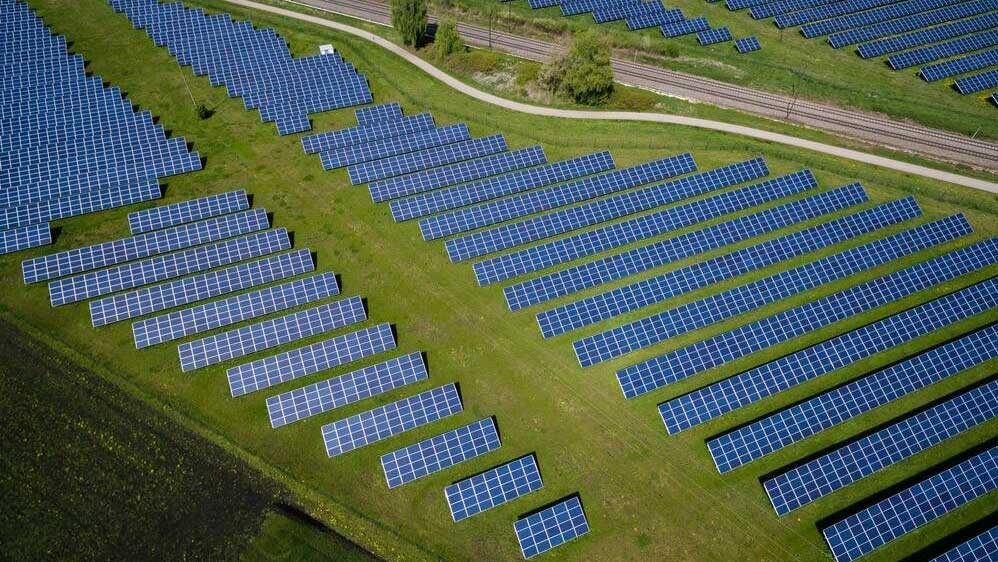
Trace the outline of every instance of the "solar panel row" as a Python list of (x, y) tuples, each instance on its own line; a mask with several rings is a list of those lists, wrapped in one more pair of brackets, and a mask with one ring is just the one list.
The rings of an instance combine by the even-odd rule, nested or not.
[(361, 108), (355, 110), (355, 116), (357, 121), (360, 126), (370, 126), (381, 122), (398, 120), (403, 118), (402, 108), (398, 102), (391, 102), (382, 104)]
[(672, 23), (667, 23), (660, 26), (660, 30), (665, 37), (673, 38), (708, 30), (711, 26), (705, 17), (698, 17)]
[(386, 158), (470, 139), (470, 132), (465, 124), (458, 124), (439, 128), (416, 132), (407, 136), (390, 137), (362, 144), (351, 145), (336, 149), (321, 152), (320, 156), (324, 170), (329, 170)]
[(987, 32), (963, 37), (950, 41), (891, 55), (887, 59), (889, 64), (895, 70), (907, 68), (940, 59), (954, 56), (993, 46), (998, 44), (998, 28)]
[(417, 115), (396, 120), (386, 121), (323, 133), (305, 136), (301, 140), (305, 154), (314, 154), (359, 144), (371, 142), (391, 137), (409, 135), (435, 128), (435, 123), (430, 113), (422, 113)]
[(721, 27), (719, 28), (706, 30), (697, 34), (697, 39), (700, 45), (704, 46), (733, 40), (730, 30), (726, 27)]
[(482, 512), (511, 501), (536, 490), (540, 489), (543, 485), (535, 457), (531, 454), (455, 483), (445, 488), (445, 495), (454, 521), (458, 522)]
[(871, 25), (895, 19), (961, 3), (965, 0), (906, 0), (899, 2), (895, 2), (879, 8), (807, 24), (802, 26), (801, 30), (805, 37), (812, 38), (859, 27)]
[(500, 439), (492, 417), (483, 419), (381, 456), (381, 463), (389, 489), (394, 488), (416, 480), (499, 448)]
[(52, 244), (51, 228), (49, 223), (38, 223), (38, 224), (2, 231), (0, 231), (0, 255), (6, 254), (27, 249)]
[(355, 185), (389, 178), (475, 158), (492, 155), (506, 151), (508, 147), (504, 138), (500, 134), (445, 145), (355, 165), (347, 169), (351, 183)]
[(977, 70), (991, 66), (998, 65), (998, 49), (993, 49), (986, 51), (920, 68), (919, 74), (927, 81), (934, 81), (952, 76)]
[(576, 495), (570, 498), (517, 521), (513, 526), (524, 558), (528, 559), (578, 537), (589, 532), (589, 526), (580, 501)]
[(245, 210), (249, 208), (249, 198), (244, 190), (237, 190), (130, 213), (128, 219), (131, 234), (138, 234), (206, 219), (226, 214)]
[(736, 49), (739, 53), (743, 54), (759, 50), (761, 49), (761, 45), (756, 37), (752, 36), (738, 39), (735, 42)]
[(857, 52), (864, 58), (869, 58), (933, 43), (975, 32), (987, 30), (998, 25), (998, 13), (989, 13), (983, 15), (924, 29), (920, 29), (907, 33), (876, 40), (859, 45)]
[[(896, 34), (920, 30), (922, 32), (910, 34), (921, 38), (923, 42), (903, 47), (905, 48), (943, 39), (944, 33), (933, 31), (940, 28), (922, 29), (929, 26), (952, 21), (952, 20), (985, 14), (982, 18), (989, 19), (993, 22), (995, 15), (986, 13), (994, 9), (992, 0), (975, 0), (931, 11), (837, 33), (829, 36), (829, 42), (833, 47), (838, 48), (848, 45), (884, 38), (884, 46), (898, 47), (912, 40)], [(953, 29), (966, 29), (963, 33), (986, 28), (973, 29), (980, 25), (980, 21), (964, 20), (955, 24)], [(927, 41), (927, 36), (937, 38)]]
[(992, 562), (995, 553), (998, 552), (998, 525), (989, 530), (961, 544), (933, 559), (932, 562)]
[(998, 86), (998, 69), (979, 74), (957, 79), (955, 82), (955, 87), (962, 95), (966, 95), (988, 89)]

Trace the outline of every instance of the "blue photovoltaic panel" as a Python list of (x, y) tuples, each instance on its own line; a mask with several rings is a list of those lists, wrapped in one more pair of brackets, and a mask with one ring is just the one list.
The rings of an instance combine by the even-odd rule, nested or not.
[(474, 264), (476, 276), (482, 286), (616, 248), (733, 213), (811, 189), (812, 185), (805, 175), (793, 174), (718, 195), (604, 227), (490, 259)]
[(381, 394), (406, 385), (426, 379), (428, 375), (422, 353), (416, 352), (367, 367), (278, 395), (267, 398), (267, 407), (272, 427), (276, 428)]
[(504, 137), (500, 134), (456, 143), (355, 165), (348, 168), (348, 175), (353, 185), (385, 179), (435, 167), (503, 152), (508, 148)]
[(765, 0), (754, 0), (750, 7), (749, 14), (754, 19), (765, 19), (770, 17), (827, 5), (841, 0), (782, 0), (769, 2)]
[(887, 427), (868, 436), (838, 448), (801, 466), (765, 481), (764, 487), (777, 513), (783, 515), (883, 469), (909, 458), (937, 444), (998, 416), (998, 381), (992, 381)]
[[(780, 411), (736, 430), (707, 441), (708, 448), (719, 472), (725, 473), (837, 425), (994, 358), (998, 356), (998, 329), (993, 327), (930, 351), (914, 358), (821, 394), (794, 406)], [(993, 284), (988, 287), (993, 291), (997, 285)]]
[(897, 204), (878, 207), (723, 255), (561, 306), (538, 315), (538, 322), (543, 336), (547, 338), (602, 321), (729, 279), (791, 259), (918, 216), (920, 212), (914, 199), (905, 199)]
[(52, 244), (51, 229), (49, 223), (40, 223), (37, 224), (10, 230), (0, 231), (0, 255), (6, 254), (18, 251), (41, 246)]
[(698, 17), (673, 23), (668, 23), (660, 26), (661, 32), (665, 37), (672, 38), (708, 30), (710, 26), (706, 18), (702, 17)]
[(998, 69), (983, 73), (955, 80), (955, 86), (962, 95), (966, 95), (998, 86)]
[(397, 120), (403, 118), (403, 113), (400, 104), (396, 102), (388, 103), (374, 106), (361, 108), (355, 110), (355, 116), (359, 125), (364, 126), (372, 125), (379, 122)]
[(998, 447), (994, 447), (928, 478), (824, 529), (823, 534), (837, 562), (850, 562), (966, 504), (995, 490), (998, 485)]
[(182, 370), (186, 372), (250, 354), (361, 322), (367, 318), (361, 297), (353, 297), (313, 308), (183, 344), (177, 348)]
[(236, 214), (219, 217), (162, 230), (141, 234), (133, 237), (75, 249), (24, 261), (22, 265), (24, 283), (30, 284), (111, 266), (121, 263), (170, 252), (267, 229), (270, 225), (266, 210), (256, 209)]
[(288, 249), (290, 242), (286, 229), (280, 228), (232, 240), (122, 265), (109, 269), (97, 271), (54, 281), (49, 284), (50, 300), (53, 307), (67, 304), (205, 270)]
[(430, 438), (396, 451), (381, 456), (381, 463), (389, 489), (397, 487), (500, 448), (500, 439), (492, 417), (488, 417), (445, 433)]
[[(903, 35), (897, 35), (861, 44), (857, 50), (861, 57), (870, 58), (945, 40), (975, 32), (987, 30), (998, 25), (998, 12), (995, 12), (926, 29), (919, 29)], [(841, 40), (851, 40), (851, 37), (842, 37)], [(851, 32), (844, 32), (836, 35), (844, 35)]]
[[(788, 13), (777, 15), (774, 21), (778, 28), (783, 29), (821, 20), (826, 20), (838, 16), (867, 10), (892, 3), (895, 0), (843, 0), (827, 4), (796, 10)], [(756, 12), (753, 8), (753, 18)]]
[(375, 442), (380, 441), (463, 411), (461, 400), (455, 384), (451, 383), (446, 385), (322, 426), (322, 434), (328, 457), (334, 457)]
[(292, 252), (208, 273), (90, 302), (90, 310), (93, 326), (96, 327), (152, 313), (287, 278), (314, 270), (314, 262), (308, 249)]
[(898, 70), (957, 55), (993, 46), (998, 44), (998, 28), (987, 32), (963, 37), (950, 41), (891, 55), (887, 59), (892, 69)]
[(990, 50), (932, 65), (920, 68), (919, 74), (927, 81), (934, 81), (956, 75), (974, 71), (998, 64), (998, 49), (992, 49)]
[(336, 337), (287, 352), (228, 369), (227, 376), (232, 396), (236, 397), (328, 369), (342, 365), (385, 351), (394, 349), (396, 345), (393, 333), (389, 324), (385, 323), (379, 325)]
[(723, 364), (897, 300), (993, 264), (998, 256), (998, 237), (936, 258), (788, 310), (617, 372), (622, 389), (637, 388), (651, 384), (658, 386), (678, 381)]
[(737, 51), (742, 54), (755, 51), (760, 50), (761, 46), (757, 38), (753, 36), (742, 38), (740, 38), (735, 41), (735, 46)]
[(432, 117), (428, 112), (410, 117), (405, 117), (399, 120), (380, 122), (369, 125), (349, 128), (302, 137), (301, 141), (305, 154), (314, 154), (358, 144), (370, 142), (386, 138), (412, 134), (434, 128), (435, 124)]
[[(867, 196), (861, 185), (853, 184), (721, 223), (717, 225), (637, 248), (506, 287), (504, 291), (509, 308), (513, 311), (616, 280), (695, 255), (837, 211), (867, 201)], [(917, 211), (917, 206), (912, 199), (909, 205)]]
[(534, 188), (566, 181), (612, 169), (615, 165), (609, 152), (598, 153), (514, 172), (500, 176), (486, 179), (410, 198), (392, 202), (391, 207), (393, 218), (398, 222), (429, 215), (435, 213), (527, 191)]
[(659, 12), (640, 14), (634, 14), (624, 17), (629, 30), (634, 31), (674, 23), (684, 20), (684, 15), (680, 9), (669, 9)]
[(900, 346), (954, 323), (981, 313), (995, 305), (996, 294), (987, 292), (998, 289), (998, 282), (988, 281), (894, 315), (795, 353), (783, 357), (664, 403), (658, 408), (669, 433), (676, 433), (720, 416), (892, 348)]
[(689, 172), (697, 168), (689, 153), (658, 160), (561, 185), (557, 185), (429, 218), (420, 221), (420, 229), (424, 240), (431, 240), (510, 220), (530, 214), (624, 190), (646, 183)]
[(722, 28), (711, 29), (697, 33), (697, 41), (703, 46), (724, 42), (733, 40), (729, 29), (726, 27), (720, 27)]
[(42, 201), (21, 206), (0, 209), (0, 230), (3, 230), (87, 214), (161, 198), (162, 192), (157, 180), (152, 179), (121, 189), (117, 188), (88, 191), (57, 199)]
[(538, 555), (589, 532), (589, 525), (577, 495), (515, 522), (514, 529), (524, 558), (528, 559)]
[(812, 38), (858, 27), (865, 26), (916, 14), (961, 3), (966, 0), (907, 0), (900, 2), (895, 2), (879, 8), (812, 23), (803, 26), (801, 30), (805, 37)]
[(279, 285), (159, 316), (134, 323), (132, 329), (136, 348), (143, 348), (285, 310), (337, 295), (339, 290), (335, 275), (330, 272)]
[(957, 546), (932, 560), (932, 562), (994, 562), (996, 554), (998, 554), (998, 525), (989, 530)]
[(453, 520), (457, 522), (540, 489), (543, 485), (535, 457), (531, 454), (469, 478), (460, 481), (445, 488), (445, 494)]
[(407, 196), (503, 173), (545, 163), (546, 159), (542, 148), (538, 145), (528, 148), (494, 155), (415, 173), (369, 184), (369, 189), (372, 199), (376, 203)]
[[(806, 264), (661, 312), (577, 341), (574, 346), (581, 365), (587, 367), (654, 344), (764, 306), (834, 281), (872, 268), (970, 233), (973, 229), (961, 214), (840, 252)], [(655, 385), (642, 376), (636, 386), (645, 392), (673, 381), (655, 379)], [(631, 396), (636, 382), (625, 377), (620, 380), (626, 396)]]
[(244, 190), (233, 191), (131, 213), (127, 216), (131, 234), (138, 234), (231, 213), (249, 209), (249, 198)]
[(408, 136), (392, 137), (357, 145), (348, 146), (320, 153), (323, 168), (329, 170), (386, 158), (398, 155), (470, 139), (470, 132), (465, 124), (458, 124), (431, 130), (418, 132)]

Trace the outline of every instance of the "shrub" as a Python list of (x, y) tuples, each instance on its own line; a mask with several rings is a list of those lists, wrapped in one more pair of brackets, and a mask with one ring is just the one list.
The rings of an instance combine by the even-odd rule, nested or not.
[(451, 18), (445, 18), (439, 23), (434, 40), (434, 53), (439, 60), (442, 60), (453, 54), (464, 51), (464, 43), (458, 32), (456, 22)]
[(428, 17), (426, 0), (391, 0), (391, 24), (400, 35), (404, 45), (415, 47), (418, 46), (427, 29)]
[(537, 80), (541, 86), (556, 94), (565, 96), (580, 104), (591, 105), (600, 105), (606, 103), (613, 91), (613, 73), (610, 63), (610, 49), (606, 41), (593, 31), (588, 31), (575, 36), (570, 48), (565, 55), (557, 57), (543, 68)]

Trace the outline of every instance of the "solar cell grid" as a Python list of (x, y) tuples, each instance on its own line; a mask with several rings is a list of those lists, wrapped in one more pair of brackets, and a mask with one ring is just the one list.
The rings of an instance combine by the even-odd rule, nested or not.
[(517, 521), (513, 526), (524, 558), (528, 559), (540, 554), (589, 532), (589, 525), (577, 495)]
[(328, 456), (333, 457), (461, 412), (463, 408), (456, 385), (452, 383), (322, 426), (322, 434)]
[(141, 202), (155, 200), (163, 195), (157, 180), (152, 179), (124, 189), (106, 189), (83, 192), (56, 199), (38, 202), (16, 207), (0, 209), (0, 230), (4, 230), (88, 214)]
[(342, 300), (186, 343), (179, 346), (178, 351), (182, 370), (186, 372), (226, 361), (361, 322), (367, 319), (365, 308), (360, 297), (351, 297)]
[(998, 68), (984, 73), (958, 79), (955, 82), (955, 86), (961, 95), (967, 95), (998, 86)]
[(998, 382), (993, 381), (950, 399), (936, 406), (913, 415), (863, 438), (838, 448), (807, 463), (764, 482), (764, 487), (778, 514), (782, 515), (817, 500), (854, 482), (930, 448), (937, 444), (998, 416)]
[(878, 23), (953, 5), (961, 3), (966, 0), (908, 0), (892, 3), (888, 5), (859, 13), (846, 15), (835, 18), (807, 24), (802, 26), (801, 30), (805, 37), (812, 38), (837, 32)]
[(382, 456), (381, 463), (389, 489), (397, 487), (500, 448), (500, 439), (492, 417), (488, 417), (445, 433), (435, 436)]
[(679, 9), (674, 8), (658, 12), (639, 14), (630, 14), (624, 18), (629, 30), (634, 31), (673, 23), (681, 21), (685, 19), (683, 12)]
[(998, 29), (986, 32), (968, 36), (918, 49), (890, 55), (887, 60), (891, 67), (895, 70), (903, 69), (939, 59), (953, 56), (989, 47), (998, 44)]
[(535, 457), (531, 454), (520, 458), (446, 487), (445, 494), (454, 521), (458, 522), (484, 511), (498, 506), (540, 489), (543, 485)]
[(612, 224), (604, 227), (490, 259), (474, 264), (475, 274), (482, 286), (616, 248), (710, 220), (808, 190), (813, 187), (806, 175), (792, 174), (686, 204)]
[(137, 234), (179, 225), (239, 211), (249, 209), (249, 198), (244, 190), (237, 190), (196, 199), (129, 213), (128, 218), (129, 227), (132, 234)]
[(754, 51), (760, 50), (761, 46), (757, 38), (753, 36), (742, 38), (735, 40), (735, 46), (738, 52), (743, 54)]
[(697, 17), (690, 19), (661, 25), (660, 30), (665, 37), (672, 38), (708, 30), (711, 26), (705, 17)]
[(339, 336), (280, 354), (228, 369), (227, 376), (232, 396), (236, 397), (282, 383), (352, 362), (387, 350), (394, 349), (396, 345), (393, 333), (389, 324), (385, 323), (376, 326)]
[[(637, 381), (654, 379), (668, 383), (684, 379), (717, 366), (859, 314), (977, 270), (995, 263), (998, 238), (952, 252), (772, 316), (617, 372), (623, 389)], [(708, 354), (705, 350), (715, 350)]]
[[(717, 225), (637, 248), (506, 287), (504, 291), (509, 308), (513, 311), (616, 280), (755, 236), (769, 232), (867, 201), (866, 193), (859, 184), (853, 184), (721, 223)], [(917, 212), (917, 207), (912, 200), (909, 205)]]
[(501, 134), (489, 136), (451, 144), (351, 166), (347, 169), (350, 180), (353, 185), (389, 178), (444, 165), (507, 151), (506, 141)]
[(401, 119), (403, 114), (400, 104), (396, 102), (389, 103), (356, 109), (355, 116), (359, 125), (364, 126), (380, 122)]
[(993, 556), (998, 550), (998, 525), (989, 530), (961, 544), (933, 559), (932, 562), (993, 562)]
[[(725, 473), (884, 405), (998, 356), (998, 332), (956, 341), (953, 345), (941, 347), (876, 373), (821, 394), (792, 407), (782, 410), (736, 430), (707, 441), (708, 448), (720, 473)], [(993, 291), (998, 285), (993, 284), (988, 288)]]
[(49, 223), (42, 223), (9, 230), (0, 231), (0, 255), (6, 254), (31, 248), (52, 244), (51, 229)]
[(781, 29), (806, 24), (812, 22), (833, 18), (837, 16), (871, 9), (891, 3), (895, 0), (841, 0), (824, 5), (819, 5), (782, 14), (776, 16), (774, 23)]
[(996, 297), (988, 292), (997, 289), (998, 285), (990, 281), (943, 297), (859, 328), (797, 352), (780, 358), (661, 404), (658, 409), (669, 433), (676, 433), (720, 416), (892, 348), (899, 347), (939, 329), (988, 310), (994, 304)]
[(465, 124), (459, 124), (418, 132), (405, 136), (385, 138), (367, 143), (349, 146), (320, 153), (324, 169), (329, 170), (398, 155), (470, 139), (470, 132)]
[(278, 395), (267, 398), (267, 407), (272, 427), (276, 428), (387, 392), (394, 389), (426, 379), (428, 375), (422, 353), (416, 352), (367, 367)]
[(974, 71), (991, 66), (998, 65), (998, 49), (990, 49), (990, 50), (978, 53), (932, 65), (922, 67), (919, 72), (923, 79), (930, 82), (956, 75)]
[[(886, 35), (894, 35), (884, 38), (876, 31), (869, 39), (862, 39), (849, 35), (863, 30), (857, 30), (837, 34), (829, 39), (836, 47), (872, 39), (876, 40), (859, 45), (858, 52), (862, 58), (869, 58), (916, 47), (975, 32), (989, 29), (998, 25), (998, 12), (982, 15), (922, 30), (920, 25), (914, 28), (917, 30), (897, 36), (892, 34), (908, 31), (905, 26), (897, 27), (891, 22), (871, 27), (879, 27)], [(919, 21), (912, 20), (911, 25), (916, 25), (923, 20), (925, 16), (915, 16)], [(923, 25), (930, 25), (934, 22), (929, 21)]]
[(301, 143), (306, 154), (313, 154), (390, 137), (412, 134), (416, 132), (435, 128), (433, 117), (428, 113), (423, 113), (415, 116), (405, 117), (399, 120), (377, 122), (370, 125), (355, 127), (301, 137)]
[(920, 211), (912, 198), (893, 206), (875, 208), (726, 254), (577, 301), (538, 315), (538, 323), (545, 338), (551, 337), (646, 307), (689, 292), (831, 246), (853, 238), (918, 216)]
[(994, 490), (998, 485), (998, 447), (994, 447), (930, 477), (824, 529), (823, 533), (836, 562), (849, 562), (874, 550)]
[(697, 38), (698, 42), (703, 46), (724, 42), (733, 40), (730, 30), (726, 27), (721, 27), (719, 28), (706, 30), (698, 33)]

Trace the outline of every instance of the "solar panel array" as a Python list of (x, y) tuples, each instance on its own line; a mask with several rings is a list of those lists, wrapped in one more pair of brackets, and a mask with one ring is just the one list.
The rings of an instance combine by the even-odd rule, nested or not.
[(943, 43), (891, 55), (887, 59), (891, 67), (896, 70), (902, 69), (933, 61), (990, 47), (998, 44), (998, 28), (987, 32), (959, 38)]
[(308, 131), (311, 127), (309, 114), (373, 102), (366, 79), (336, 53), (294, 58), (285, 42), (270, 29), (259, 29), (230, 19), (209, 16), (201, 9), (189, 9), (176, 2), (161, 3), (156, 0), (107, 0), (116, 11), (124, 13), (136, 28), (143, 29), (157, 45), (166, 47), (182, 66), (191, 66), (196, 76), (208, 75), (213, 85), (225, 85), (231, 97), (242, 96), (247, 108), (257, 108), (263, 122), (275, 122), (280, 135)]
[(980, 74), (957, 79), (955, 82), (956, 89), (963, 95), (967, 95), (998, 86), (998, 69), (994, 69)]
[(128, 223), (132, 234), (138, 234), (189, 223), (231, 213), (242, 211), (249, 208), (249, 198), (244, 190), (237, 190), (135, 212), (128, 214)]
[(82, 55), (69, 56), (65, 37), (52, 35), (30, 7), (20, 2), (6, 1), (0, 4), (4, 25), (0, 32), (0, 41), (5, 45), (3, 74), (0, 94), (4, 107), (0, 125), (5, 132), (0, 147), (0, 255), (52, 243), (48, 222), (160, 198), (159, 178), (201, 169), (199, 154), (190, 152), (184, 138), (168, 138), (162, 125), (156, 125), (148, 112), (135, 112), (131, 101), (116, 88), (105, 88), (99, 76), (87, 76)]
[(410, 135), (389, 137), (366, 143), (351, 145), (336, 149), (320, 152), (321, 161), (324, 169), (329, 170), (381, 159), (466, 140), (470, 139), (470, 133), (466, 125), (460, 124), (417, 132)]
[(580, 501), (576, 495), (568, 499), (519, 520), (513, 526), (524, 558), (528, 559), (574, 539), (589, 532), (589, 526)]
[(328, 457), (334, 457), (375, 442), (380, 441), (410, 430), (461, 412), (463, 408), (456, 385), (452, 383), (327, 424), (322, 427), (322, 434)]
[(395, 120), (383, 121), (351, 128), (305, 136), (301, 140), (303, 148), (306, 154), (315, 154), (333, 150), (357, 144), (367, 143), (391, 137), (410, 135), (435, 128), (435, 123), (431, 114), (423, 113), (409, 117), (405, 117)]
[(679, 37), (685, 35), (701, 32), (710, 29), (710, 25), (707, 19), (702, 16), (682, 21), (660, 25), (660, 30), (665, 37), (672, 38)]
[(445, 495), (454, 521), (458, 522), (482, 512), (498, 506), (540, 489), (543, 485), (535, 457), (530, 454), (482, 473), (455, 483), (445, 488)]
[(907, 0), (896, 2), (879, 8), (803, 25), (801, 30), (805, 37), (812, 38), (858, 27), (870, 25), (931, 10), (950, 6), (960, 3), (964, 0)]
[(355, 165), (348, 168), (348, 175), (352, 184), (366, 183), (429, 169), (434, 167), (491, 155), (507, 151), (507, 144), (502, 134), (498, 134), (460, 142), (454, 143)]
[(893, 35), (864, 43), (858, 46), (857, 51), (862, 58), (869, 58), (918, 47), (964, 35), (975, 32), (987, 30), (998, 25), (998, 13), (990, 13), (924, 29), (919, 29), (899, 35)]
[(383, 362), (281, 394), (267, 398), (267, 407), (272, 427), (276, 428), (387, 392), (394, 389), (426, 379), (428, 375), (422, 354), (417, 352)]
[(994, 556), (998, 549), (998, 525), (983, 533), (961, 544), (933, 559), (932, 562), (993, 562)]
[(966, 504), (995, 490), (998, 485), (998, 447), (993, 447), (950, 468), (936, 474), (824, 529), (823, 534), (837, 562), (850, 562)]
[[(911, 41), (897, 34), (921, 30), (927, 35), (919, 35), (923, 40), (920, 44), (937, 41), (947, 37), (941, 37), (926, 41), (926, 37), (937, 37), (945, 33), (934, 30), (939, 28), (923, 29), (931, 26), (973, 16), (987, 17), (987, 12), (993, 10), (994, 6), (992, 0), (974, 0), (967, 2), (876, 24), (838, 32), (829, 36), (829, 43), (835, 48), (884, 38), (887, 45), (896, 45)], [(981, 22), (969, 23), (970, 19), (954, 23), (954, 29), (965, 29), (967, 34)]]
[(389, 489), (397, 487), (500, 448), (500, 440), (493, 419), (489, 417), (381, 456), (381, 463)]
[(733, 40), (730, 30), (726, 27), (721, 27), (714, 29), (710, 29), (697, 34), (697, 41), (704, 46)]
[(783, 515), (883, 469), (900, 462), (943, 441), (995, 418), (998, 414), (998, 382), (992, 381), (907, 418), (860, 439), (847, 444), (789, 471), (764, 482), (764, 487), (777, 513)]
[(956, 341), (874, 374), (839, 387), (731, 432), (709, 440), (708, 447), (719, 472), (724, 473), (834, 426), (998, 356), (998, 332), (991, 330)]
[(927, 81), (934, 81), (956, 75), (974, 71), (996, 65), (998, 65), (998, 49), (993, 49), (979, 53), (920, 68), (919, 74)]
[(761, 49), (761, 45), (756, 37), (752, 36), (741, 38), (735, 40), (735, 46), (737, 51), (743, 54), (759, 50)]
[(988, 291), (994, 291), (998, 286), (990, 281), (966, 289), (883, 319), (818, 344), (663, 403), (658, 409), (669, 433), (677, 433), (811, 380), (885, 351), (911, 342), (934, 331), (988, 310), (995, 305), (996, 296)]

